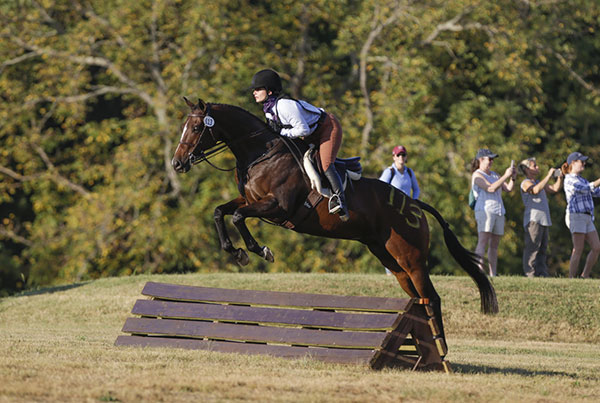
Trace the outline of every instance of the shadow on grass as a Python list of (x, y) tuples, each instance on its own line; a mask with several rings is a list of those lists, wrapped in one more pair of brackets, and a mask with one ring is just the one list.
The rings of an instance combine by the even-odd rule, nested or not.
[(577, 374), (559, 371), (530, 370), (522, 368), (498, 368), (494, 367), (465, 364), (462, 364), (451, 362), (452, 373), (469, 374), (511, 374), (523, 376), (560, 376), (564, 377), (577, 378)]
[(15, 297), (32, 296), (37, 295), (48, 294), (52, 294), (52, 293), (64, 291), (79, 287), (91, 283), (91, 281), (83, 282), (65, 285), (49, 287), (45, 287), (34, 290), (30, 290), (22, 292), (12, 296)]

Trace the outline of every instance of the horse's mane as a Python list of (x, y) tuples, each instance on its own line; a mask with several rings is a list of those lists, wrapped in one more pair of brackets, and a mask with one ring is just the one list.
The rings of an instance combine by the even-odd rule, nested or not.
[(267, 126), (265, 122), (258, 117), (252, 113), (238, 106), (228, 104), (216, 103), (210, 103), (211, 106), (214, 107), (226, 109), (232, 109), (234, 110), (242, 113), (261, 124), (263, 126)]

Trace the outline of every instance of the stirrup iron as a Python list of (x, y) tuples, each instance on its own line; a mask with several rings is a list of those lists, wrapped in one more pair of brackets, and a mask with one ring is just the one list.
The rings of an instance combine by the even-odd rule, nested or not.
[(342, 209), (341, 205), (341, 201), (338, 195), (337, 194), (333, 194), (329, 199), (328, 203), (329, 213), (331, 214), (335, 214), (341, 211)]
[(338, 214), (341, 221), (344, 222), (348, 221), (350, 217), (348, 211), (343, 207), (341, 197), (337, 194), (335, 194), (330, 197), (328, 204), (329, 212), (331, 214)]

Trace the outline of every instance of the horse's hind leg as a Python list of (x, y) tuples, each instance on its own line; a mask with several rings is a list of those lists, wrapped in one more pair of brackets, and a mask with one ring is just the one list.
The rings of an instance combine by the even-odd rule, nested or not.
[(428, 298), (433, 308), (435, 317), (437, 322), (441, 337), (445, 339), (445, 335), (442, 318), (441, 303), (441, 299), (436, 291), (430, 278), (428, 270), (423, 266), (415, 265), (411, 271), (408, 274), (418, 293), (423, 298)]
[[(445, 336), (442, 319), (441, 306), (441, 300), (434, 287), (429, 277), (428, 273), (423, 272), (424, 265), (416, 263), (405, 265), (412, 268), (410, 275), (385, 248), (375, 245), (368, 245), (369, 249), (386, 267), (392, 271), (403, 290), (412, 298), (428, 298), (433, 306), (435, 316), (439, 329), (441, 338), (445, 338)], [(414, 282), (418, 281), (418, 286)], [(416, 274), (417, 272), (422, 274)]]
[(228, 234), (223, 218), (226, 215), (231, 215), (236, 210), (245, 204), (246, 204), (246, 199), (239, 197), (225, 204), (217, 206), (214, 211), (214, 219), (221, 246), (222, 249), (233, 255), (238, 263), (243, 266), (247, 265), (249, 262), (248, 254), (241, 248), (235, 248)]
[(383, 246), (371, 244), (367, 246), (371, 252), (378, 258), (385, 267), (391, 270), (403, 290), (412, 298), (418, 298), (419, 295), (406, 271), (405, 271)]
[[(386, 244), (386, 249), (395, 260), (398, 266), (403, 268), (406, 273), (406, 276), (396, 276), (401, 286), (406, 290), (403, 284), (410, 283), (417, 297), (429, 299), (434, 311), (441, 337), (445, 337), (442, 319), (441, 300), (431, 281), (426, 261), (428, 250), (427, 246), (420, 248), (407, 242), (398, 234), (393, 231)], [(427, 245), (427, 242), (423, 241), (423, 245)], [(413, 296), (410, 292), (406, 291), (409, 295)]]

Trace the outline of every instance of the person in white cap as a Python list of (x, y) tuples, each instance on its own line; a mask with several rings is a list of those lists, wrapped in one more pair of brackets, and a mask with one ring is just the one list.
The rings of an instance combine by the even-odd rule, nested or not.
[[(546, 252), (549, 238), (549, 229), (552, 224), (550, 214), (547, 193), (557, 193), (562, 185), (562, 175), (559, 169), (551, 167), (541, 181), (537, 179), (540, 173), (540, 169), (535, 158), (531, 157), (520, 162), (518, 169), (525, 177), (520, 186), (521, 197), (525, 207), (523, 221), (524, 231), (523, 270), (526, 277), (549, 277)], [(550, 185), (549, 180), (556, 177), (554, 184)]]
[(573, 152), (568, 157), (566, 163), (560, 168), (565, 176), (564, 186), (567, 202), (565, 221), (571, 233), (573, 245), (569, 266), (569, 277), (574, 279), (577, 275), (579, 263), (586, 241), (590, 246), (591, 250), (588, 254), (581, 277), (589, 278), (592, 269), (600, 254), (600, 242), (597, 231), (594, 225), (594, 206), (593, 197), (600, 197), (600, 178), (590, 182), (580, 176), (585, 168), (588, 157), (579, 152)]
[(510, 192), (514, 187), (514, 182), (516, 175), (516, 170), (512, 163), (502, 176), (491, 170), (492, 162), (498, 155), (487, 149), (479, 149), (471, 165), (472, 175), (471, 185), (476, 199), (474, 210), (478, 231), (478, 242), (475, 252), (483, 257), (487, 248), (487, 257), (489, 265), (489, 275), (493, 277), (497, 275), (497, 263), (499, 242), (504, 233), (505, 211), (501, 195), (502, 191)]

